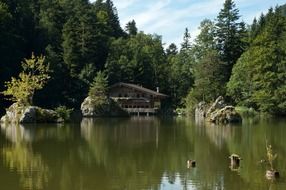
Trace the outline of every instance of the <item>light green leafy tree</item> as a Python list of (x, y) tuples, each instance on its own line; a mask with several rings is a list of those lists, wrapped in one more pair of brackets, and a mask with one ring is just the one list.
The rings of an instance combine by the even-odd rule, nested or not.
[(33, 53), (31, 59), (26, 59), (22, 62), (22, 66), (23, 70), (19, 75), (18, 78), (13, 77), (10, 79), (12, 80), (5, 83), (6, 90), (2, 92), (4, 95), (9, 97), (9, 99), (15, 102), (21, 103), (25, 105), (32, 105), (33, 103), (33, 97), (36, 90), (38, 90), (42, 89), (47, 82), (50, 77), (48, 73), (49, 73), (49, 67), (45, 62), (45, 57), (43, 56), (38, 56), (36, 57)]
[(286, 19), (281, 12), (281, 11), (278, 7), (274, 12), (271, 8), (266, 16), (266, 21), (259, 34), (255, 38), (249, 48), (241, 57), (233, 69), (231, 79), (227, 86), (227, 93), (239, 104), (247, 106), (251, 106), (263, 112), (267, 112), (273, 114), (282, 115), (286, 114), (286, 99), (285, 95), (286, 89), (286, 66), (285, 68), (286, 63), (285, 59), (286, 53), (286, 46), (285, 42), (286, 36)]

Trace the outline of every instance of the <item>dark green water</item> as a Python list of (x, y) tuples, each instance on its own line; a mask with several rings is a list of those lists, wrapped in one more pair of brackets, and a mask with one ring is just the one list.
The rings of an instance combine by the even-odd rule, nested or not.
[[(160, 119), (150, 118), (110, 119), (86, 119), (77, 124), (61, 125), (15, 126), (1, 126), (0, 139), (0, 189), (7, 190), (30, 189), (65, 190), (142, 190), (155, 190), (159, 189), (168, 190), (194, 189), (203, 190), (265, 190), (286, 190), (286, 120), (247, 120), (242, 125), (234, 126), (208, 126), (197, 124), (190, 119)], [(266, 157), (266, 150), (265, 146), (266, 138), (278, 155), (274, 163), (281, 176), (280, 180), (270, 181), (265, 178), (266, 165), (258, 162)], [(230, 170), (228, 156), (233, 153), (237, 153), (243, 158), (240, 168), (235, 171)], [(187, 169), (187, 159), (196, 159), (197, 168)]]

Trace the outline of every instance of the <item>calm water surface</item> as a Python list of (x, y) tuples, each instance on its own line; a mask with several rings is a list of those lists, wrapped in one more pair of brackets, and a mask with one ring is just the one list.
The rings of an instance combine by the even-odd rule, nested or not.
[[(155, 190), (159, 189), (168, 190), (224, 190), (279, 190), (286, 190), (286, 120), (265, 120), (259, 119), (245, 120), (242, 125), (232, 126), (213, 126), (195, 122), (190, 119), (181, 118), (173, 119), (161, 119), (149, 117), (147, 118), (111, 119), (84, 119), (79, 123), (60, 125), (17, 126), (13, 125), (1, 126), (0, 139), (0, 189), (7, 190), (29, 189), (66, 190)], [(265, 144), (266, 140), (272, 144), (274, 152), (278, 154), (275, 166), (281, 174), (281, 179), (274, 181), (270, 181), (265, 178), (266, 165), (258, 162), (266, 157)], [(228, 158), (231, 153), (237, 153), (243, 158), (240, 168), (234, 171), (230, 168)], [(197, 168), (188, 169), (186, 163), (187, 159), (195, 159), (197, 163)]]

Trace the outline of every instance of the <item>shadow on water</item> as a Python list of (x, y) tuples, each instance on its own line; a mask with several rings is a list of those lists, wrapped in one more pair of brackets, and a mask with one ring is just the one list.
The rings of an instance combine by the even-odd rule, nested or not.
[[(203, 123), (197, 123), (191, 119), (183, 118), (172, 119), (168, 118), (161, 119), (154, 117), (134, 117), (130, 118), (109, 118), (83, 119), (80, 124), (50, 125), (15, 125), (1, 126), (0, 142), (1, 146), (0, 157), (0, 170), (1, 188), (8, 189), (60, 189), (64, 190), (83, 189), (192, 189), (228, 189), (232, 190), (245, 189), (285, 189), (286, 163), (284, 162), (286, 154), (285, 121), (281, 120), (246, 120), (241, 124), (233, 126), (220, 126)], [(280, 171), (282, 178), (277, 181), (271, 182), (265, 179), (266, 165), (258, 162), (266, 157), (265, 139), (272, 144), (274, 151), (279, 155), (274, 165)], [(229, 168), (230, 164), (228, 157), (233, 153), (239, 154), (243, 159), (238, 169), (233, 171)], [(196, 168), (187, 169), (187, 159), (195, 159), (197, 164)]]

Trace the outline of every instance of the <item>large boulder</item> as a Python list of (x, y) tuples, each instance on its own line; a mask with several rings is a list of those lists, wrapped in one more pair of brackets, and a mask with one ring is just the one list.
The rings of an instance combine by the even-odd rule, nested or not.
[(241, 122), (242, 118), (238, 112), (237, 112), (233, 106), (228, 106), (225, 102), (224, 98), (220, 95), (210, 107), (204, 102), (200, 102), (197, 106), (195, 110), (195, 115), (196, 121), (200, 121), (205, 120), (215, 123), (228, 123)]
[(81, 109), (83, 117), (99, 117), (110, 116), (114, 117), (119, 116), (128, 116), (128, 113), (121, 109), (118, 104), (111, 99), (108, 98), (104, 99), (104, 101), (101, 100), (99, 101), (89, 96), (82, 102), (81, 107)]
[(209, 116), (208, 117), (209, 121), (213, 122), (214, 123), (233, 123), (240, 122), (243, 120), (238, 112), (236, 112), (235, 107), (231, 106), (225, 106), (224, 108), (215, 110), (216, 111), (211, 112)]
[(63, 122), (63, 119), (57, 115), (59, 114), (53, 110), (45, 109), (35, 106), (25, 106), (18, 103), (13, 103), (6, 111), (6, 115), (5, 115), (1, 118), (1, 122), (6, 123), (54, 123)]

